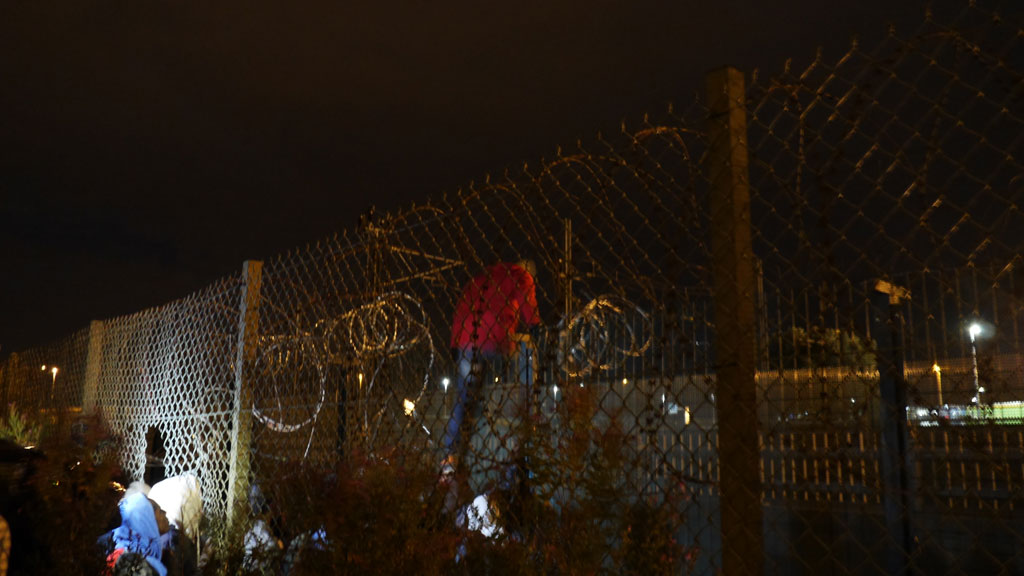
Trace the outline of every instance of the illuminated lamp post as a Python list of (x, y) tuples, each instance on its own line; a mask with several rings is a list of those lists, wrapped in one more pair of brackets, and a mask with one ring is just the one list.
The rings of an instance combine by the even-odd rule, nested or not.
[(975, 391), (975, 396), (972, 402), (977, 405), (982, 405), (982, 394), (984, 390), (980, 387), (977, 357), (977, 347), (976, 343), (977, 337), (981, 332), (981, 326), (977, 323), (972, 323), (968, 329), (971, 341), (972, 357), (972, 369)]
[[(52, 366), (49, 370), (52, 375), (51, 389), (50, 400), (53, 401), (55, 394), (55, 385), (56, 377), (59, 371), (58, 367)], [(47, 365), (41, 365), (41, 371), (47, 371)]]
[(935, 374), (937, 387), (938, 399), (938, 406), (943, 406), (942, 390), (942, 386), (941, 367), (936, 363), (934, 363), (932, 369)]

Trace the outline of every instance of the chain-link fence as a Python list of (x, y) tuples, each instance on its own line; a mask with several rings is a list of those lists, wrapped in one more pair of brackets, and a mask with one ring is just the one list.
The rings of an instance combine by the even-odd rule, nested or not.
[(231, 278), (172, 304), (107, 321), (97, 322), (54, 345), (11, 355), (1, 369), (4, 399), (9, 411), (22, 415), (37, 413), (45, 417), (42, 425), (68, 415), (82, 428), (89, 426), (88, 417), (98, 412), (104, 426), (119, 441), (121, 466), (130, 478), (152, 482), (166, 476), (194, 472), (200, 481), (206, 510), (214, 516), (224, 516), (230, 458), (229, 432), (233, 412), (240, 281)]
[(1024, 118), (1020, 24), (971, 8), (952, 27), (929, 19), (912, 37), (893, 34), (874, 47), (854, 46), (834, 64), (818, 59), (805, 69), (754, 81), (748, 93), (754, 251), (759, 260), (761, 423), (765, 501), (765, 541), (767, 566), (793, 565), (793, 549), (808, 572), (897, 573), (913, 568), (922, 573), (1021, 573), (1024, 563), (1017, 553), (1022, 526), (1012, 510), (1021, 504), (1021, 404), (1024, 382), (1020, 361), (1020, 285), (1022, 172), (1021, 137)]
[[(666, 516), (687, 568), (695, 573), (1022, 573), (1020, 504), (1024, 481), (1024, 373), (1021, 345), (1024, 166), (1024, 52), (1021, 23), (971, 5), (950, 24), (928, 18), (914, 34), (890, 34), (875, 46), (854, 45), (833, 63), (818, 56), (806, 69), (766, 77), (725, 69), (707, 75), (707, 99), (538, 161), (393, 214), (367, 214), (355, 230), (258, 264), (189, 298), (124, 318), (99, 322), (51, 347), (13, 355), (0, 367), (5, 401), (30, 410), (97, 408), (123, 442), (122, 463), (136, 479), (158, 463), (167, 475), (192, 472), (200, 479), (206, 515), (223, 520), (246, 499), (285, 543), (310, 528), (280, 510), (315, 501), (303, 479), (359, 455), (387, 463), (398, 447), (410, 448), (457, 478), (456, 505), (517, 483), (561, 515), (599, 493), (598, 476), (623, 509), (646, 503)], [(601, 567), (624, 559), (613, 552), (630, 536), (610, 535)]]

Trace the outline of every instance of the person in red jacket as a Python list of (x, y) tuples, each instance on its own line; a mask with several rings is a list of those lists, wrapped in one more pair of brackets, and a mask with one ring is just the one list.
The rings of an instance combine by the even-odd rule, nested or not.
[(456, 389), (457, 397), (446, 428), (444, 444), (447, 454), (446, 462), (451, 464), (451, 458), (463, 436), (463, 427), (472, 388), (477, 388), (481, 382), (484, 366), (502, 358), (507, 360), (516, 359), (515, 374), (526, 397), (533, 380), (530, 344), (519, 331), (540, 324), (534, 280), (535, 268), (530, 260), (517, 263), (500, 263), (491, 266), (470, 281), (464, 288), (453, 317), (451, 344), (457, 367)]

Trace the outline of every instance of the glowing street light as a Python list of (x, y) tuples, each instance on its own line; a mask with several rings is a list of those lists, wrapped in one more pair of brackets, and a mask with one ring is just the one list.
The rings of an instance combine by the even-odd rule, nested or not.
[(412, 416), (415, 410), (415, 403), (408, 399), (403, 399), (403, 405), (404, 411), (406, 416)]
[(982, 331), (981, 325), (975, 322), (970, 325), (968, 329), (971, 341), (972, 357), (972, 368), (974, 384), (976, 394), (973, 400), (975, 404), (982, 405), (982, 396), (983, 389), (980, 387), (977, 357), (977, 345), (976, 343), (977, 337)]
[[(50, 397), (52, 401), (55, 394), (55, 383), (59, 368), (55, 366), (51, 366), (49, 371), (50, 371), (52, 375), (51, 392)], [(41, 365), (41, 371), (47, 371), (47, 365)]]

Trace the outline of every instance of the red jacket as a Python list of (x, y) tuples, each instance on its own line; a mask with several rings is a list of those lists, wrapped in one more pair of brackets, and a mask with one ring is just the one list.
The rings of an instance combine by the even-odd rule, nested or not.
[(539, 324), (534, 279), (525, 269), (516, 264), (500, 263), (490, 267), (482, 274), (472, 279), (465, 287), (454, 313), (451, 342), (452, 348), (465, 349), (475, 346), (479, 352), (486, 354), (497, 352), (508, 354), (514, 349), (515, 343), (512, 337), (521, 322), (525, 327)]

